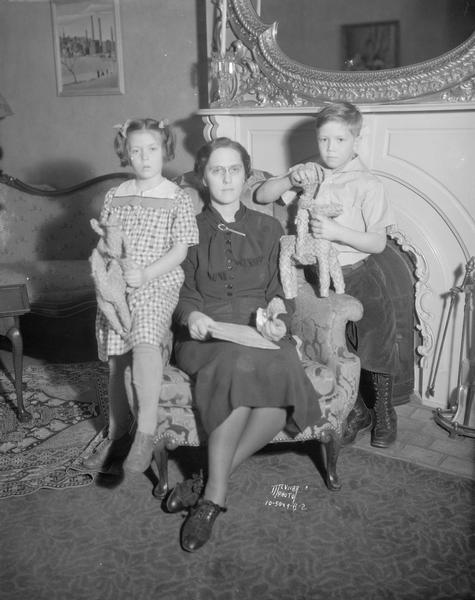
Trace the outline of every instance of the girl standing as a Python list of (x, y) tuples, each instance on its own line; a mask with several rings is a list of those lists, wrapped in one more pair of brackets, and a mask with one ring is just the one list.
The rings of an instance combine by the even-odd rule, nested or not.
[[(123, 466), (125, 471), (142, 472), (148, 468), (152, 457), (154, 434), (157, 426), (159, 397), (162, 375), (162, 346), (166, 338), (184, 277), (180, 264), (186, 257), (188, 246), (198, 244), (198, 232), (192, 202), (187, 193), (162, 175), (163, 163), (174, 158), (174, 136), (166, 121), (147, 118), (128, 120), (119, 128), (114, 141), (114, 147), (122, 166), (131, 165), (136, 177), (107, 192), (101, 215), (101, 222), (113, 215), (118, 218), (130, 248), (123, 274), (128, 287), (128, 302), (132, 319), (131, 329), (124, 338), (111, 329), (103, 313), (98, 309), (96, 328), (99, 359), (109, 363), (109, 419), (108, 436), (96, 448), (91, 456), (83, 461), (84, 467), (97, 470), (105, 469), (117, 458), (127, 457)], [(136, 432), (132, 437), (129, 408), (135, 418)]]

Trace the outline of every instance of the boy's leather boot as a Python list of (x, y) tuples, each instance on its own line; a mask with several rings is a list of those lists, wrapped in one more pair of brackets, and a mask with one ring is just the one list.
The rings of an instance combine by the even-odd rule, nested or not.
[(373, 411), (366, 406), (360, 393), (358, 393), (355, 405), (348, 415), (342, 439), (342, 445), (347, 445), (353, 443), (358, 434), (372, 428), (374, 423)]
[(387, 374), (370, 372), (374, 402), (375, 425), (371, 433), (371, 445), (380, 448), (386, 448), (396, 441), (397, 433), (397, 415), (395, 410), (392, 405), (393, 376)]

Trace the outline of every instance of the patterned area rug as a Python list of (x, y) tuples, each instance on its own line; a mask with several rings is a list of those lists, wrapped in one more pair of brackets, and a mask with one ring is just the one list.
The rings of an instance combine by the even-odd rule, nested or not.
[[(355, 600), (473, 600), (475, 591), (473, 482), (354, 448), (345, 448), (340, 457), (339, 470), (343, 483), (341, 492), (328, 492), (312, 458), (301, 447), (263, 452), (246, 461), (232, 477), (225, 514), (218, 516), (210, 542), (193, 555), (181, 550), (178, 535), (184, 519), (182, 514), (167, 514), (152, 494), (153, 483), (146, 474), (135, 475), (109, 484), (98, 477), (93, 485), (65, 490), (60, 494), (43, 490), (29, 497), (14, 498), (0, 502), (0, 537), (2, 544), (0, 567), (0, 597), (4, 600)], [(170, 462), (170, 485), (182, 479), (182, 470), (201, 463), (194, 448), (177, 463), (174, 456)]]
[(89, 473), (79, 472), (75, 469), (77, 457), (102, 426), (103, 402), (105, 395), (102, 390), (107, 374), (105, 365), (97, 362), (87, 363), (31, 365), (24, 369), (24, 403), (32, 418), (30, 422), (20, 423), (17, 418), (14, 386), (9, 376), (4, 372), (0, 372), (0, 498), (30, 494), (42, 488), (60, 489), (90, 484), (94, 478)]

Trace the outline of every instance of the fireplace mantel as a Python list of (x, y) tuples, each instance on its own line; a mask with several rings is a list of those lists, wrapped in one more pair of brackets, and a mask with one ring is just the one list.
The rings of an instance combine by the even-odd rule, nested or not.
[[(362, 105), (360, 109), (364, 116), (360, 154), (364, 161), (383, 181), (397, 218), (397, 227), (391, 234), (403, 250), (412, 254), (415, 264), (415, 309), (422, 342), (417, 349), (415, 368), (416, 392), (427, 406), (446, 408), (457, 386), (462, 316), (462, 303), (458, 303), (450, 323), (441, 354), (434, 395), (427, 393), (439, 347), (442, 327), (445, 321), (450, 289), (461, 284), (466, 263), (475, 253), (475, 103), (440, 103)], [(201, 110), (205, 138), (209, 140), (221, 136), (227, 136), (240, 142), (249, 150), (254, 167), (275, 174), (284, 172), (293, 164), (307, 160), (315, 154), (313, 117), (319, 108), (302, 107), (264, 108), (240, 107)]]

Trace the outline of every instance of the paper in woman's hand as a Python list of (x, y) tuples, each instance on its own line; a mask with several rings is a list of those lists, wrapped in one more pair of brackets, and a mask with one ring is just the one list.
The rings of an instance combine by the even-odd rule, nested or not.
[(209, 328), (209, 332), (213, 338), (224, 340), (251, 347), (265, 349), (279, 349), (279, 346), (263, 337), (255, 328), (248, 326), (222, 322), (215, 322), (214, 325)]

